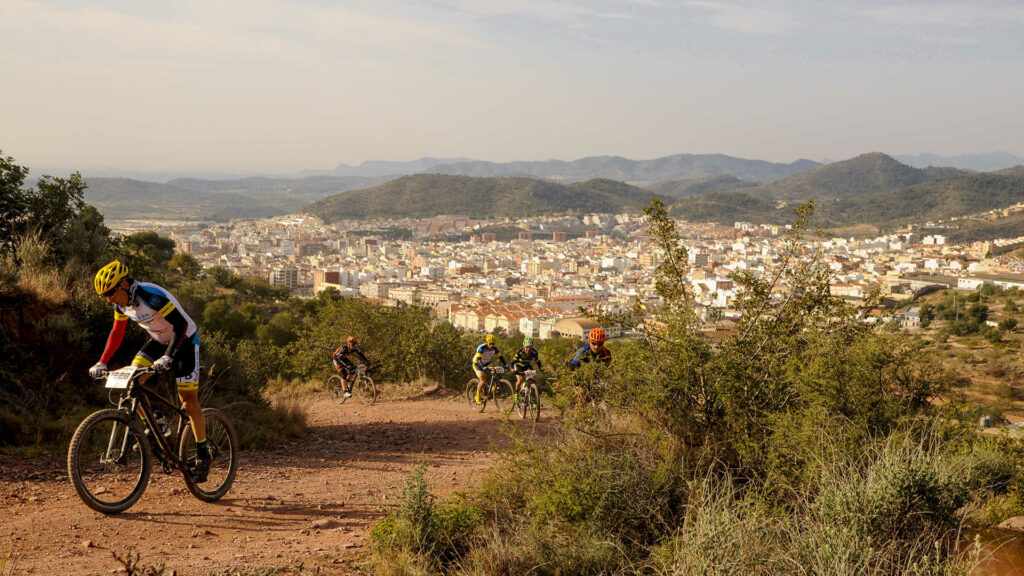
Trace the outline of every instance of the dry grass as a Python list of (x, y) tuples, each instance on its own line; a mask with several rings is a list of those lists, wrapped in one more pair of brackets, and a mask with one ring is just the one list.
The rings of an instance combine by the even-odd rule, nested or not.
[(0, 576), (13, 576), (16, 572), (17, 569), (18, 555), (12, 545), (9, 545), (7, 549), (0, 553)]
[(290, 379), (278, 375), (274, 378), (268, 380), (263, 392), (265, 398), (272, 402), (295, 400), (317, 395), (324, 391), (324, 383), (311, 380), (306, 380), (298, 378)]

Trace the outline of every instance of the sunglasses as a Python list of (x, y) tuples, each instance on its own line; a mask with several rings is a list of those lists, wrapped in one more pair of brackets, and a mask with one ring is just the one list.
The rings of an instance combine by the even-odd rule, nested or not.
[(115, 286), (115, 287), (103, 293), (102, 296), (106, 298), (111, 298), (120, 288), (120, 286)]

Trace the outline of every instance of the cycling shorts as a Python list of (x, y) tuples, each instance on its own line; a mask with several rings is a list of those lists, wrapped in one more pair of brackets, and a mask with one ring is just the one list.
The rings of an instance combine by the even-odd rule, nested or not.
[[(193, 337), (192, 342), (183, 346), (172, 363), (172, 372), (174, 376), (178, 391), (189, 391), (198, 390), (199, 372), (199, 345), (197, 339)], [(138, 366), (151, 366), (155, 360), (163, 356), (166, 351), (167, 346), (154, 340), (149, 340), (138, 352), (133, 360), (132, 364)]]

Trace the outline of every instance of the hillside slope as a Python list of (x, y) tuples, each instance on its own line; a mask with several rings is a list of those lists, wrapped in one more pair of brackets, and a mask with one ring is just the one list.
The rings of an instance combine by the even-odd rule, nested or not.
[(310, 204), (305, 210), (328, 221), (350, 218), (386, 218), (425, 217), (446, 214), (459, 214), (477, 218), (530, 216), (569, 212), (609, 212), (638, 211), (655, 196), (651, 192), (619, 182), (608, 180), (594, 180), (566, 185), (536, 179), (507, 177), (481, 178), (433, 174), (407, 176), (369, 189), (346, 192)]
[(444, 174), (483, 177), (508, 176), (541, 178), (562, 181), (581, 181), (598, 178), (632, 182), (650, 182), (697, 178), (725, 174), (749, 181), (772, 181), (806, 171), (820, 165), (810, 160), (798, 160), (788, 164), (738, 158), (720, 154), (680, 154), (649, 160), (634, 160), (617, 156), (605, 156), (589, 157), (571, 161), (552, 160), (499, 163), (478, 161), (460, 162), (435, 166), (431, 171)]
[(725, 192), (745, 188), (755, 187), (757, 183), (745, 181), (730, 175), (720, 174), (696, 179), (682, 180), (673, 180), (651, 183), (642, 187), (664, 198), (680, 198), (715, 192)]
[[(815, 223), (825, 226), (842, 226), (858, 224), (885, 225), (903, 225), (972, 214), (1009, 206), (1024, 201), (1024, 170), (1007, 170), (1000, 173), (972, 174), (922, 183), (893, 190), (885, 190), (843, 198), (816, 197)], [(756, 188), (739, 191), (713, 193), (681, 199), (672, 206), (672, 213), (677, 217), (690, 220), (731, 222), (737, 220), (770, 223), (784, 223), (793, 220), (793, 209), (798, 201), (786, 202), (759, 195)], [(989, 231), (998, 233), (998, 224)]]
[(905, 165), (882, 153), (868, 153), (843, 161), (828, 164), (788, 178), (760, 186), (749, 192), (756, 196), (790, 202), (801, 202), (809, 199), (850, 198), (866, 194), (891, 191), (926, 182), (964, 175), (964, 171), (947, 168), (933, 168), (919, 169)]
[(370, 186), (382, 182), (381, 178), (325, 177), (282, 179), (257, 177), (231, 180), (209, 180), (189, 178), (175, 179), (165, 184), (124, 178), (88, 177), (85, 201), (94, 206), (108, 219), (152, 219), (221, 220), (232, 218), (276, 216), (293, 212), (318, 199), (343, 191)]

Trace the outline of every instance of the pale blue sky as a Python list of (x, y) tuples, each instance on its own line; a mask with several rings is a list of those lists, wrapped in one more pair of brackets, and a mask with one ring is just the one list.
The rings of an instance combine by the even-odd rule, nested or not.
[(643, 159), (678, 153), (721, 153), (776, 161), (849, 157), (864, 152), (960, 154), (1001, 150), (1024, 156), (1024, 2), (613, 0), (557, 2), (534, 0), (374, 0), (291, 2), (268, 0), (66, 2), (43, 0), (0, 0), (0, 150), (29, 166), (147, 170), (285, 172), (365, 161), (461, 156), (494, 161), (564, 159), (607, 154)]

